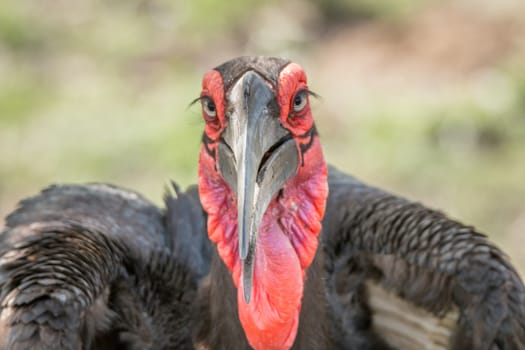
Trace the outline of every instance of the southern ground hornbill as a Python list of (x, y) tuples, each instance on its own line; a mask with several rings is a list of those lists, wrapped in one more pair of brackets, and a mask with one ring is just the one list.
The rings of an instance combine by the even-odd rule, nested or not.
[(474, 229), (449, 219), (443, 214), (367, 185), (326, 165), (310, 109), (306, 75), (299, 65), (281, 58), (241, 57), (225, 63), (205, 74), (200, 98), (205, 124), (199, 161), (199, 184), (182, 193), (174, 184), (166, 198), (166, 210), (158, 209), (134, 192), (99, 184), (49, 187), (37, 196), (22, 201), (18, 209), (9, 216), (0, 239), (0, 349), (332, 349), (525, 349), (525, 288), (505, 255)]

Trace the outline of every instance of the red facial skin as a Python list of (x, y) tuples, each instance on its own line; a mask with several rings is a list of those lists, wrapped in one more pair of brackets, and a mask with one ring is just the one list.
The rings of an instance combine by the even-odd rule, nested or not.
[[(237, 204), (235, 195), (223, 179), (216, 165), (217, 143), (202, 145), (199, 162), (199, 187), (201, 202), (208, 215), (208, 236), (217, 246), (220, 256), (232, 274), (233, 281), (238, 290), (238, 310), (240, 320), (250, 345), (257, 350), (267, 349), (284, 350), (291, 348), (296, 337), (306, 272), (315, 255), (328, 192), (327, 177), (327, 168), (317, 134), (304, 136), (314, 126), (309, 103), (298, 113), (293, 112), (293, 99), (298, 92), (307, 88), (306, 74), (298, 64), (290, 63), (281, 72), (279, 77), (278, 100), (281, 110), (281, 123), (294, 136), (300, 156), (300, 144), (312, 143), (300, 161), (298, 172), (284, 185), (281, 197), (274, 196), (265, 213), (258, 233), (253, 279), (252, 299), (248, 305), (244, 302), (241, 274), (241, 262), (238, 251), (237, 220)], [(218, 140), (225, 126), (225, 103), (222, 78), (218, 71), (210, 71), (204, 76), (202, 94), (212, 98), (216, 104), (217, 118), (210, 118), (203, 112), (206, 122), (205, 135), (213, 140)]]

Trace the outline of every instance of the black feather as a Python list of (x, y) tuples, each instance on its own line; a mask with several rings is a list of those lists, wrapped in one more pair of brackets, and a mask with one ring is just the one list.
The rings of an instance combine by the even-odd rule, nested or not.
[[(173, 234), (166, 230), (164, 214), (138, 194), (108, 185), (93, 184), (87, 185), (52, 186), (36, 196), (22, 201), (18, 209), (7, 217), (5, 229), (0, 236), (0, 349), (192, 349), (189, 322), (198, 276), (187, 263), (192, 260), (181, 253), (180, 260), (173, 255)], [(173, 205), (178, 206), (177, 200), (173, 198)]]

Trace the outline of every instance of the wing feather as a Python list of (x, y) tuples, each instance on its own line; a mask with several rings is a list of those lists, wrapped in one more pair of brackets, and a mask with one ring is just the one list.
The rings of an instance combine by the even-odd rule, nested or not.
[(185, 262), (190, 259), (173, 255), (173, 234), (166, 229), (164, 212), (135, 192), (104, 184), (51, 186), (35, 196), (22, 201), (19, 206), (6, 220), (6, 226), (0, 237), (0, 349), (111, 349), (124, 346), (130, 349), (192, 349), (189, 322), (192, 301), (196, 290), (196, 275)]
[[(504, 253), (474, 228), (450, 219), (444, 214), (362, 183), (350, 176), (330, 167), (329, 174), (329, 196), (326, 215), (323, 224), (323, 238), (329, 271), (333, 271), (336, 280), (358, 278), (375, 281), (386, 290), (415, 306), (425, 309), (441, 319), (456, 308), (460, 314), (450, 345), (454, 349), (490, 349), (495, 346), (500, 349), (525, 349), (525, 289), (520, 278)], [(419, 333), (407, 327), (404, 336), (412, 340), (433, 338), (435, 330), (420, 329)], [(375, 289), (368, 289), (373, 310), (375, 301), (384, 300)], [(352, 291), (334, 287), (331, 292), (335, 298)], [(396, 321), (401, 324), (409, 324), (400, 315), (388, 323)], [(378, 312), (376, 319), (383, 317), (383, 326), (388, 318)], [(376, 310), (388, 311), (376, 304)], [(398, 323), (398, 333), (402, 332)]]

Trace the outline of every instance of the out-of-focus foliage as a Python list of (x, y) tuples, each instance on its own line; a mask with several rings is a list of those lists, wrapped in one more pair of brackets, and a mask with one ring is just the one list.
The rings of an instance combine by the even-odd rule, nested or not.
[(60, 0), (0, 1), (0, 215), (12, 210), (17, 201), (52, 182), (108, 181), (133, 188), (160, 204), (164, 181), (171, 177), (186, 185), (196, 181), (196, 165), (202, 127), (199, 106), (188, 107), (188, 103), (198, 95), (202, 73), (229, 58), (244, 54), (285, 55), (302, 64), (308, 72), (311, 88), (322, 96), (313, 106), (328, 161), (366, 181), (419, 200), (477, 226), (497, 240), (521, 266), (525, 267), (525, 255), (521, 248), (525, 235), (525, 4), (518, 0), (402, 0), (266, 1), (244, 0), (220, 1), (116, 0), (82, 1)]

